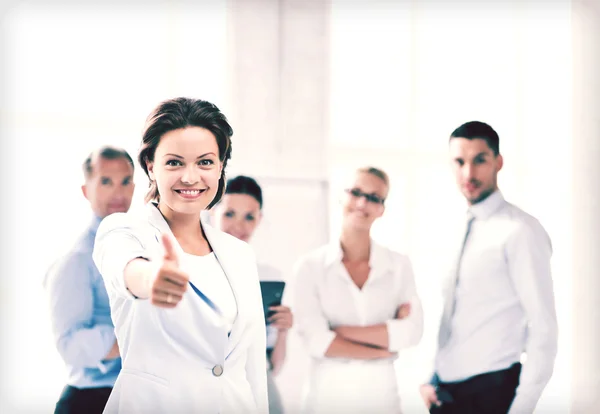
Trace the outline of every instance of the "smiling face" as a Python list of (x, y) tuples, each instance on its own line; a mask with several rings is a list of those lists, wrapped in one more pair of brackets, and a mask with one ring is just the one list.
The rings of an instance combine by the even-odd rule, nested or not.
[(214, 199), (218, 189), (222, 170), (222, 164), (219, 158), (219, 150), (215, 136), (209, 130), (199, 127), (188, 127), (169, 131), (162, 136), (155, 152), (153, 162), (148, 162), (148, 172), (150, 179), (155, 181), (159, 192), (161, 212), (165, 208), (175, 213), (199, 215)]
[(352, 183), (346, 190), (346, 194), (342, 202), (343, 214), (343, 227), (352, 228), (358, 230), (369, 230), (375, 220), (383, 215), (385, 208), (383, 203), (388, 192), (388, 185), (380, 178), (373, 174), (366, 172), (357, 172)]
[(496, 155), (484, 139), (468, 139), (459, 137), (450, 139), (450, 154), (453, 170), (458, 188), (464, 196), (470, 205), (475, 204), (484, 200), (497, 189), (497, 175), (503, 164), (503, 160), (500, 154)]

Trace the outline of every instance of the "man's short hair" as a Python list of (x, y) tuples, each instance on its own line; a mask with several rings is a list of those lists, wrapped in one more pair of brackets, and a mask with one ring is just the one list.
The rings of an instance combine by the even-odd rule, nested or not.
[(97, 159), (101, 158), (109, 160), (124, 158), (131, 166), (134, 170), (134, 164), (132, 158), (127, 151), (121, 148), (116, 147), (112, 146), (103, 146), (91, 152), (85, 160), (82, 166), (85, 179), (89, 179), (93, 172), (93, 167)]
[(454, 138), (463, 138), (471, 140), (474, 139), (480, 139), (484, 140), (496, 156), (500, 154), (499, 147), (499, 137), (496, 131), (489, 125), (483, 122), (477, 121), (471, 121), (461, 125), (453, 131), (450, 137), (450, 141)]

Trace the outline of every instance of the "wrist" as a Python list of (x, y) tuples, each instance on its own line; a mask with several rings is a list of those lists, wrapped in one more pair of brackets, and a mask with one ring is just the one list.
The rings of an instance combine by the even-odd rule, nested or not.
[(380, 348), (380, 352), (381, 358), (387, 358), (393, 356), (393, 353), (389, 351), (390, 350), (384, 348)]

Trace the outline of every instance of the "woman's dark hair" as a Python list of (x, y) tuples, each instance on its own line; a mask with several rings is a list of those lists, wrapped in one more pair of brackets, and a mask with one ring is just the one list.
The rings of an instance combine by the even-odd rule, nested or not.
[(257, 200), (261, 209), (263, 205), (263, 201), (262, 190), (258, 183), (252, 178), (247, 176), (239, 175), (239, 176), (229, 179), (227, 183), (225, 194), (245, 194), (251, 196)]
[[(219, 108), (212, 103), (202, 100), (180, 97), (164, 101), (155, 108), (147, 119), (138, 158), (141, 167), (149, 178), (147, 163), (154, 161), (155, 152), (162, 136), (167, 132), (188, 127), (201, 127), (206, 129), (214, 135), (218, 144), (220, 160), (223, 164), (219, 185), (216, 195), (207, 208), (212, 208), (222, 197), (225, 187), (225, 172), (227, 163), (231, 156), (231, 138), (233, 131), (224, 114), (220, 112)], [(159, 193), (155, 182), (150, 180), (150, 188), (145, 198), (146, 203), (154, 199), (159, 201)]]

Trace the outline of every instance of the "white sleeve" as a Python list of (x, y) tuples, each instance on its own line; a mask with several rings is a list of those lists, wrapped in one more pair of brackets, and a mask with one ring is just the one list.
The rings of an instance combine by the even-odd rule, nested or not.
[(420, 342), (423, 334), (423, 310), (421, 301), (418, 295), (415, 280), (412, 264), (409, 258), (405, 256), (401, 256), (401, 260), (398, 264), (398, 269), (401, 279), (401, 294), (398, 305), (409, 303), (412, 308), (408, 317), (403, 319), (394, 319), (386, 321), (389, 339), (389, 350), (393, 352), (398, 352), (399, 350), (415, 346)]
[(317, 287), (317, 277), (322, 275), (322, 271), (319, 271), (317, 264), (311, 262), (311, 258), (304, 258), (299, 261), (295, 268), (293, 279), (293, 308), (295, 324), (298, 333), (304, 344), (310, 356), (317, 358), (324, 358), (326, 352), (337, 334), (330, 329), (329, 322), (323, 312), (321, 301)]
[(129, 292), (125, 285), (124, 274), (124, 269), (129, 262), (136, 258), (151, 259), (147, 247), (142, 243), (139, 230), (132, 223), (131, 217), (126, 213), (115, 213), (105, 218), (101, 223), (97, 231), (93, 254), (93, 259), (104, 280), (107, 290), (111, 296), (135, 299), (134, 295)]
[(506, 252), (510, 276), (513, 282), (528, 321), (528, 336), (526, 347), (527, 360), (523, 365), (515, 398), (508, 414), (532, 413), (545, 387), (552, 376), (555, 359), (557, 352), (558, 331), (551, 271), (551, 262), (552, 248), (550, 238), (538, 221), (521, 226), (507, 242)]

